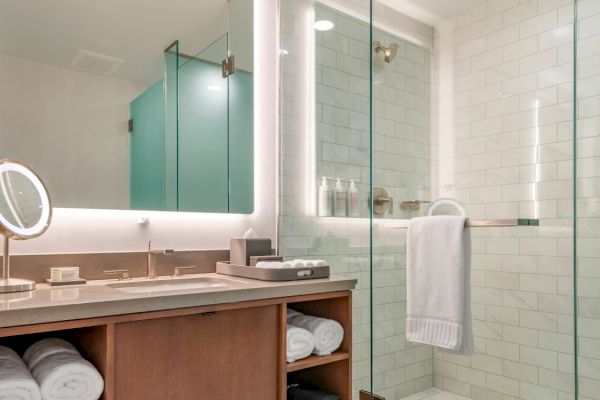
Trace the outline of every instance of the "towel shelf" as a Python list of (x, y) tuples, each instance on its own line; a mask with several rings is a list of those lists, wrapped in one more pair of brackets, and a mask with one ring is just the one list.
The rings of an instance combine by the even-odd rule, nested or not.
[(293, 362), (287, 364), (287, 372), (293, 372), (305, 369), (332, 363), (344, 360), (348, 360), (350, 357), (349, 352), (339, 351), (327, 356), (318, 356), (312, 355), (304, 359)]
[[(539, 219), (489, 219), (483, 220), (467, 219), (465, 226), (470, 227), (506, 227), (529, 226), (539, 226)], [(409, 228), (410, 220), (404, 220), (400, 222), (386, 223), (384, 222), (379, 225), (386, 228), (393, 228), (404, 229)]]

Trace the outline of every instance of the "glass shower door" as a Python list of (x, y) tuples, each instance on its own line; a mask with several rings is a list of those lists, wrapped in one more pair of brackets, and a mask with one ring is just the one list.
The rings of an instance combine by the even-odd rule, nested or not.
[(178, 141), (177, 145), (178, 191), (178, 210), (185, 211), (220, 212), (225, 213), (229, 212), (229, 189), (228, 96), (228, 80), (222, 76), (221, 61), (227, 57), (228, 47), (227, 33), (197, 54), (187, 54), (179, 53), (178, 88)]
[[(347, 335), (352, 335), (352, 393), (335, 393), (345, 400), (358, 399), (360, 391), (371, 391), (371, 375), (370, 254), (369, 234), (370, 230), (368, 201), (369, 191), (369, 155), (370, 151), (369, 112), (370, 89), (369, 74), (370, 43), (369, 36), (369, 2), (337, 2), (304, 0), (281, 0), (281, 44), (280, 51), (281, 73), (281, 190), (280, 254), (288, 259), (296, 258), (325, 259), (330, 263), (332, 276), (340, 275), (357, 279), (357, 286), (353, 293), (353, 329)], [(325, 176), (331, 190), (338, 183), (343, 188), (348, 188), (351, 180), (356, 180), (358, 189), (358, 207), (352, 214), (342, 208), (347, 204), (341, 200), (336, 214), (332, 203), (319, 212), (319, 187)], [(288, 374), (288, 383), (302, 380), (302, 372)]]
[[(373, 1), (373, 126), (372, 171), (373, 199), (372, 247), (373, 295), (373, 392), (388, 399), (517, 399), (521, 400), (572, 399), (575, 393), (574, 365), (573, 252), (574, 117), (573, 1), (499, 1), (478, 2), (473, 8), (453, 11), (431, 26), (412, 19), (378, 1)], [(463, 205), (471, 221), (526, 220), (539, 221), (539, 226), (471, 227), (472, 252), (470, 289), (475, 349), (471, 356), (458, 355), (406, 341), (406, 220), (423, 214), (432, 200), (451, 197)], [(454, 214), (452, 208), (440, 209), (439, 214)], [(588, 182), (588, 194), (593, 192), (594, 183)], [(589, 368), (585, 379), (589, 379), (594, 370)]]
[(600, 3), (596, 1), (578, 0), (577, 73), (577, 130), (576, 184), (577, 230), (576, 244), (577, 278), (576, 297), (578, 308), (578, 328), (576, 332), (578, 341), (577, 377), (579, 399), (600, 399), (600, 211), (600, 51), (599, 43), (600, 39)]
[(407, 290), (406, 271), (406, 229), (395, 226), (413, 217), (422, 215), (432, 197), (431, 179), (432, 151), (430, 144), (432, 108), (430, 89), (431, 85), (433, 30), (413, 20), (414, 26), (424, 31), (423, 41), (408, 38), (409, 31), (403, 31), (402, 25), (407, 22), (406, 16), (374, 0), (373, 5), (372, 44), (372, 143), (371, 162), (372, 208), (372, 253), (373, 393), (386, 399), (400, 399), (426, 390), (434, 386), (433, 349), (429, 346), (408, 342), (405, 334)]

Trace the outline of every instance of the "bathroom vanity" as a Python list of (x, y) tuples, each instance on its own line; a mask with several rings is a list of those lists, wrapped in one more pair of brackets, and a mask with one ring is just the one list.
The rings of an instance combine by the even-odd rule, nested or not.
[[(258, 400), (285, 399), (288, 380), (310, 382), (347, 400), (351, 399), (351, 291), (357, 282), (352, 279), (336, 278), (277, 283), (225, 277), (212, 273), (173, 278), (92, 281), (86, 285), (57, 288), (41, 285), (33, 293), (4, 295), (0, 298), (0, 344), (6, 344), (20, 351), (42, 337), (62, 337), (74, 343), (86, 358), (94, 364), (105, 380), (103, 399), (128, 400), (254, 399)], [(321, 357), (314, 356), (292, 363), (286, 363), (287, 307), (312, 315), (334, 319), (342, 324), (346, 333), (341, 347), (333, 355)]]

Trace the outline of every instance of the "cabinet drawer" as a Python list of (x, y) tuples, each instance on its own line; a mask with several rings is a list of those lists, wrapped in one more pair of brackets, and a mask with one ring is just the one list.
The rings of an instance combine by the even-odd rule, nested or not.
[(217, 400), (248, 399), (275, 400), (277, 396), (278, 360), (278, 309), (276, 305), (194, 315), (121, 323), (115, 324), (115, 400), (195, 400), (206, 399)]

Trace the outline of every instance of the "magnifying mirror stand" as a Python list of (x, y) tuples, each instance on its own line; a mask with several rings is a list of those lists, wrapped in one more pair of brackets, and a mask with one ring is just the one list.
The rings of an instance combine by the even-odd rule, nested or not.
[(3, 275), (0, 281), (0, 293), (10, 293), (19, 292), (30, 291), (35, 289), (35, 282), (33, 281), (22, 279), (16, 279), (10, 278), (10, 265), (9, 244), (10, 240), (6, 235), (4, 238), (3, 261)]

